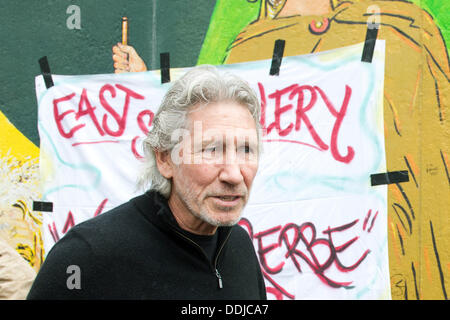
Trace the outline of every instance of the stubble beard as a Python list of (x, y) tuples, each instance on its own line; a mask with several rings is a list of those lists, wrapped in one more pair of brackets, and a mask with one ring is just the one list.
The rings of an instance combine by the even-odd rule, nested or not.
[[(225, 227), (232, 226), (238, 223), (241, 218), (244, 209), (247, 202), (244, 200), (244, 204), (241, 209), (237, 217), (230, 221), (223, 221), (220, 219), (215, 218), (213, 213), (210, 213), (206, 207), (205, 208), (206, 204), (202, 205), (206, 199), (209, 195), (208, 194), (204, 196), (194, 194), (193, 188), (185, 188), (188, 192), (183, 193), (175, 189), (175, 191), (180, 199), (193, 216), (213, 226), (220, 227)], [(226, 211), (231, 211), (235, 208), (220, 208), (221, 213), (226, 215)], [(197, 203), (196, 199), (200, 199), (200, 203), (198, 203), (198, 209), (194, 208), (192, 204)], [(248, 199), (247, 191), (243, 199)]]

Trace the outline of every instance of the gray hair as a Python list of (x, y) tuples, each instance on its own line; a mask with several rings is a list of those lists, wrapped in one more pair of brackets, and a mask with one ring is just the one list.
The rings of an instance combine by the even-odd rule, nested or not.
[(166, 93), (152, 123), (152, 128), (143, 142), (144, 155), (142, 172), (138, 179), (138, 187), (157, 191), (168, 199), (171, 191), (171, 181), (161, 175), (156, 165), (155, 150), (163, 152), (172, 150), (178, 142), (172, 139), (173, 133), (181, 128), (187, 128), (187, 117), (190, 107), (198, 106), (227, 101), (235, 102), (248, 108), (255, 122), (258, 141), (258, 154), (261, 148), (260, 103), (256, 94), (246, 81), (228, 72), (220, 72), (216, 67), (209, 65), (195, 66), (173, 83), (171, 87)]

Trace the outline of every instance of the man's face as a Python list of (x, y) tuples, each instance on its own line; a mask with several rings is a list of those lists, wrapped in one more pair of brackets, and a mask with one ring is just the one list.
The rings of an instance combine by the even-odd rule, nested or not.
[[(221, 102), (205, 106), (195, 107), (188, 114), (188, 128), (180, 148), (171, 157), (172, 192), (169, 198), (169, 203), (175, 215), (182, 211), (212, 226), (234, 225), (239, 219), (242, 211), (249, 198), (250, 189), (258, 167), (258, 142), (255, 122), (247, 108), (234, 102)], [(180, 155), (178, 163), (174, 163), (173, 159)]]

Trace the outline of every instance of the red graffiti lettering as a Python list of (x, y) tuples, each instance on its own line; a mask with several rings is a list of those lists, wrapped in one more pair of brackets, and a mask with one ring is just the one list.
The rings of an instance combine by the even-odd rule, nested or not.
[(67, 216), (65, 224), (62, 230), (63, 235), (64, 234), (67, 233), (68, 230), (75, 225), (75, 223), (73, 215), (71, 211), (69, 211), (68, 216)]
[[(354, 237), (339, 246), (334, 242), (333, 235), (350, 229), (358, 223), (359, 218), (349, 223), (334, 228), (328, 227), (322, 233), (327, 237), (318, 237), (315, 225), (311, 222), (307, 222), (300, 225), (293, 223), (288, 223), (283, 226), (277, 226), (257, 233), (253, 233), (253, 227), (248, 219), (242, 218), (238, 223), (248, 231), (252, 240), (256, 241), (255, 247), (259, 258), (263, 275), (270, 285), (267, 292), (272, 294), (278, 299), (285, 297), (291, 299), (295, 299), (294, 295), (290, 293), (275, 280), (273, 276), (283, 271), (287, 259), (292, 262), (297, 272), (302, 273), (302, 264), (306, 264), (325, 285), (332, 288), (342, 288), (340, 287), (352, 288), (352, 281), (337, 281), (326, 275), (326, 271), (334, 264), (340, 272), (347, 273), (356, 269), (365, 259), (370, 252), (368, 249), (353, 263), (348, 266), (344, 265), (340, 260), (339, 255), (352, 246), (360, 237)], [(267, 255), (282, 250), (285, 261), (281, 261), (276, 265), (269, 265), (267, 259)]]
[[(150, 128), (152, 124), (154, 116), (154, 113), (150, 110), (143, 110), (138, 114), (137, 119), (138, 125), (142, 132), (146, 135), (147, 135), (150, 130)], [(148, 119), (147, 123), (145, 123), (144, 119), (147, 115)]]
[(62, 124), (63, 120), (67, 115), (71, 113), (75, 113), (75, 110), (71, 109), (61, 113), (59, 111), (59, 104), (65, 101), (68, 101), (72, 99), (75, 95), (75, 93), (73, 93), (57, 99), (54, 99), (53, 104), (53, 111), (54, 117), (58, 130), (62, 137), (67, 138), (67, 139), (72, 138), (75, 132), (85, 126), (85, 124), (79, 124), (73, 127), (69, 132), (65, 132)]
[[(154, 114), (152, 111), (148, 110), (143, 110), (138, 114), (137, 119), (138, 125), (142, 132), (146, 135), (147, 135), (153, 122)], [(132, 140), (131, 145), (132, 152), (134, 156), (138, 159), (143, 159), (144, 157), (137, 151), (137, 147), (136, 145), (139, 138), (139, 136), (135, 136)], [(147, 123), (145, 123), (144, 119), (147, 115), (148, 119)]]
[(106, 203), (108, 200), (107, 198), (103, 200), (97, 208), (94, 214), (94, 217), (100, 215), (102, 212)]
[(57, 231), (57, 229), (55, 224), (54, 222), (50, 225), (49, 223), (48, 225), (49, 231), (55, 243), (56, 242), (60, 239), (58, 232)]
[[(354, 148), (350, 146), (347, 147), (347, 154), (342, 155), (338, 148), (338, 138), (342, 123), (347, 113), (348, 108), (352, 92), (351, 88), (347, 85), (345, 87), (344, 97), (340, 108), (338, 111), (329, 98), (321, 88), (317, 86), (302, 85), (294, 84), (280, 90), (276, 90), (267, 96), (263, 83), (258, 83), (258, 87), (261, 101), (261, 113), (260, 122), (263, 129), (263, 136), (267, 136), (274, 130), (282, 139), (268, 139), (263, 141), (270, 142), (275, 141), (296, 143), (312, 147), (322, 151), (330, 149), (332, 157), (337, 161), (345, 163), (350, 163), (354, 157), (355, 153)], [(327, 113), (332, 115), (336, 119), (329, 135), (325, 141), (320, 135), (307, 113), (311, 111), (318, 105), (319, 97), (326, 107)], [(290, 140), (285, 138), (294, 131), (300, 131), (305, 128), (314, 141), (315, 145), (297, 140)], [(294, 108), (294, 103), (289, 103), (282, 105), (283, 98), (295, 103), (295, 123), (289, 123), (282, 128), (281, 119), (282, 115), (289, 116), (289, 111)], [(274, 99), (274, 121), (266, 126), (268, 99)], [(308, 95), (309, 99), (305, 99)]]
[[(58, 130), (62, 137), (69, 139), (73, 137), (76, 132), (92, 123), (100, 136), (107, 135), (113, 137), (117, 137), (122, 136), (126, 128), (128, 112), (131, 104), (132, 99), (143, 100), (144, 96), (122, 85), (118, 84), (113, 85), (109, 84), (105, 84), (100, 89), (98, 94), (99, 102), (103, 109), (100, 110), (91, 103), (87, 90), (83, 88), (78, 101), (78, 110), (70, 109), (66, 105), (63, 112), (60, 111), (61, 104), (66, 103), (75, 98), (76, 92), (53, 100), (53, 105), (54, 117)], [(138, 116), (136, 120), (141, 130), (145, 131), (145, 123), (142, 118), (145, 116), (151, 116), (150, 124), (154, 114), (149, 110), (143, 110)], [(114, 105), (119, 106), (122, 101), (121, 112), (113, 108), (107, 98), (108, 94), (113, 101), (119, 99), (117, 89), (125, 94), (121, 101), (115, 101)], [(67, 116), (73, 113), (75, 115), (74, 119), (68, 119)], [(99, 113), (103, 110), (104, 112), (99, 122)], [(67, 127), (71, 127), (68, 131), (64, 129), (63, 123)], [(87, 115), (90, 121), (83, 120)], [(69, 105), (69, 107), (73, 105), (72, 101)]]
[[(74, 215), (70, 209), (67, 215), (65, 223), (61, 231), (62, 234), (65, 234), (76, 224), (75, 220)], [(53, 223), (47, 225), (50, 233), (55, 243), (56, 242), (60, 239), (60, 237), (55, 222), (51, 222)], [(97, 216), (101, 214), (108, 200), (106, 197), (99, 205), (96, 209), (93, 215), (93, 217)]]
[[(87, 92), (86, 89), (83, 89), (80, 99), (78, 107), (78, 111), (75, 118), (77, 121), (82, 117), (86, 115), (89, 115), (99, 134), (102, 136), (105, 134), (100, 125), (95, 115), (94, 110), (95, 112), (95, 107), (92, 107), (92, 106), (87, 96)], [(83, 106), (87, 106), (84, 110)]]
[(280, 272), (284, 265), (284, 262), (282, 262), (275, 267), (272, 268), (267, 264), (266, 259), (266, 254), (267, 254), (280, 246), (279, 245), (278, 243), (273, 243), (267, 246), (264, 246), (263, 243), (262, 239), (266, 236), (277, 232), (281, 229), (281, 225), (262, 232), (255, 234), (254, 237), (258, 242), (258, 252), (260, 259), (260, 261), (264, 269), (267, 272), (271, 274), (275, 274), (279, 272)]
[(143, 96), (119, 84), (114, 85), (118, 88), (126, 93), (123, 107), (123, 111), (121, 116), (110, 106), (106, 99), (104, 95), (106, 91), (110, 92), (112, 98), (116, 98), (116, 91), (112, 85), (106, 84), (100, 90), (99, 94), (100, 102), (104, 109), (109, 112), (116, 122), (118, 127), (116, 131), (110, 129), (108, 122), (108, 117), (105, 113), (102, 120), (102, 125), (107, 134), (111, 136), (118, 137), (122, 135), (125, 129), (127, 120), (127, 116), (130, 102), (130, 97), (137, 99), (144, 99)]
[[(106, 139), (101, 137), (107, 136), (115, 138), (122, 136), (126, 130), (128, 119), (128, 114), (132, 103), (132, 99), (139, 100), (144, 100), (144, 96), (120, 84), (105, 84), (99, 89), (98, 98), (102, 108), (98, 108), (91, 103), (87, 90), (83, 88), (78, 100), (78, 110), (74, 109), (72, 99), (76, 99), (76, 92), (53, 100), (53, 113), (55, 122), (59, 133), (63, 138), (68, 139), (74, 138), (75, 133), (83, 129), (88, 129), (89, 125), (93, 126), (101, 139), (95, 141), (95, 136), (91, 135), (93, 140), (87, 141), (77, 141), (72, 143), (73, 147), (89, 144), (110, 143), (118, 143), (119, 140)], [(140, 130), (146, 135), (149, 131), (153, 121), (154, 114), (151, 110), (145, 109), (138, 113), (136, 118), (136, 122)], [(136, 145), (137, 136), (131, 142), (131, 151), (138, 159), (143, 157), (137, 152)], [(67, 117), (73, 113), (73, 118)]]
[(293, 85), (281, 90), (277, 90), (273, 93), (269, 95), (269, 98), (275, 99), (275, 108), (274, 113), (275, 117), (275, 121), (270, 124), (267, 128), (267, 135), (271, 132), (274, 127), (280, 136), (285, 136), (289, 134), (293, 126), (292, 122), (286, 129), (281, 129), (280, 119), (282, 114), (288, 111), (293, 108), (293, 104), (284, 105), (286, 106), (281, 107), (281, 99), (284, 94), (288, 93), (298, 85)]
[(131, 144), (131, 149), (134, 156), (139, 160), (144, 159), (144, 156), (140, 154), (137, 150), (137, 141), (139, 138), (139, 136), (137, 136), (133, 138)]

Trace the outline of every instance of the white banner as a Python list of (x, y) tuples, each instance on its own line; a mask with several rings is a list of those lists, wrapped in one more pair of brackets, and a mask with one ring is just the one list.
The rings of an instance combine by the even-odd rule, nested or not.
[[(361, 62), (363, 44), (356, 45), (322, 53), (283, 58), (279, 76), (269, 76), (271, 60), (217, 66), (247, 80), (259, 95), (262, 105), (261, 123), (266, 130), (263, 136), (263, 152), (249, 201), (240, 224), (249, 232), (262, 267), (269, 299), (390, 299), (387, 239), (387, 186), (371, 186), (370, 174), (386, 172), (383, 121), (384, 41), (377, 41), (372, 63)], [(120, 204), (141, 193), (135, 186), (142, 153), (141, 143), (149, 129), (162, 97), (171, 84), (161, 84), (159, 70), (140, 73), (73, 76), (53, 75), (54, 86), (47, 90), (41, 75), (35, 78), (38, 103), (38, 126), (41, 142), (40, 166), (44, 201), (53, 202), (53, 212), (44, 214), (44, 241), (46, 252), (74, 225)], [(171, 69), (171, 80), (176, 79), (190, 68)]]

